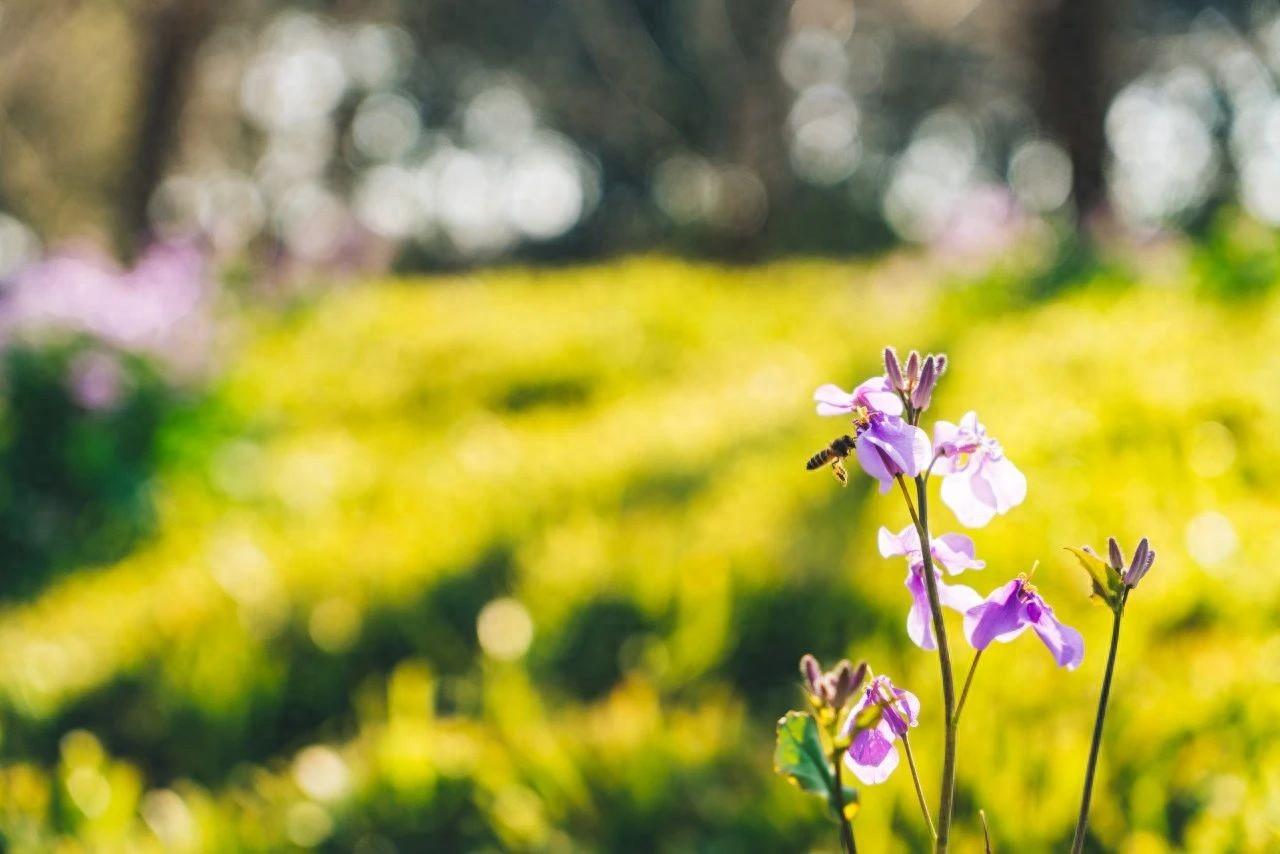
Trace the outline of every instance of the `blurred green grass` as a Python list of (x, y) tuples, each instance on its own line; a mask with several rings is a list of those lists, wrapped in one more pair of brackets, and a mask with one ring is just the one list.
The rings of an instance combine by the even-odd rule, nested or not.
[[(116, 565), (59, 580), (35, 600), (0, 612), (0, 832), (11, 850), (418, 850), (799, 851), (834, 848), (821, 808), (770, 775), (772, 722), (799, 701), (794, 666), (802, 651), (867, 658), (926, 703), (915, 752), (931, 782), (938, 772), (937, 663), (906, 641), (904, 567), (875, 553), (875, 528), (904, 526), (902, 507), (858, 477), (847, 490), (799, 465), (841, 427), (813, 415), (809, 395), (820, 382), (853, 383), (872, 373), (883, 344), (947, 350), (952, 359), (934, 414), (953, 419), (973, 407), (1030, 479), (1028, 503), (973, 534), (988, 569), (965, 580), (985, 593), (1038, 559), (1037, 584), (1062, 618), (1085, 632), (1087, 657), (1078, 673), (1060, 672), (1031, 638), (995, 650), (979, 673), (963, 726), (957, 851), (977, 848), (976, 809), (986, 809), (998, 850), (1061, 851), (1069, 840), (1109, 624), (1060, 547), (1150, 535), (1161, 559), (1130, 607), (1093, 817), (1096, 850), (1268, 851), (1280, 841), (1280, 752), (1271, 737), (1280, 707), (1280, 580), (1270, 565), (1278, 504), (1268, 487), (1280, 459), (1275, 447), (1280, 313), (1269, 295), (1222, 303), (1195, 289), (1105, 277), (1044, 302), (1025, 301), (1008, 275), (962, 284), (931, 263), (900, 258), (868, 267), (803, 261), (740, 270), (654, 259), (559, 271), (504, 270), (445, 280), (371, 283), (331, 294), (288, 316), (244, 318), (241, 349), (204, 417), (218, 429), (187, 425), (156, 488), (160, 534)], [(864, 791), (858, 833), (868, 851), (917, 851), (924, 842), (907, 777)], [(939, 508), (937, 530), (956, 528)]]

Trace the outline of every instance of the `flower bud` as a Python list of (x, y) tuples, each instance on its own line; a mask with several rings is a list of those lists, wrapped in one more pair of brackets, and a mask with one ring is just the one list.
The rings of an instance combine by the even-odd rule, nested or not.
[(866, 679), (868, 668), (867, 662), (860, 663), (856, 671), (848, 660), (842, 660), (831, 674), (832, 690), (831, 706), (839, 710), (845, 705)]
[(800, 670), (804, 681), (806, 693), (820, 720), (834, 721), (835, 717), (864, 683), (868, 675), (868, 666), (864, 661), (856, 668), (847, 660), (842, 660), (830, 671), (824, 673), (817, 659), (809, 653), (800, 659)]
[(1133, 560), (1124, 577), (1124, 584), (1131, 589), (1135, 587), (1147, 573), (1155, 561), (1155, 551), (1150, 548), (1147, 538), (1143, 538), (1135, 552)]
[(887, 377), (889, 382), (893, 389), (900, 391), (905, 388), (899, 362), (895, 352), (892, 347), (886, 347), (884, 351), (884, 359)]
[(946, 354), (939, 354), (936, 358), (937, 373), (940, 375), (945, 372), (948, 360)]
[(1129, 570), (1131, 572), (1137, 571), (1145, 566), (1149, 550), (1149, 543), (1148, 539), (1144, 537), (1140, 541), (1135, 551)]
[(920, 357), (918, 351), (912, 350), (909, 354), (905, 368), (905, 375), (906, 383), (908, 388), (913, 388), (919, 378), (920, 364)]
[(812, 654), (805, 654), (800, 661), (800, 670), (805, 682), (806, 687), (811, 694), (820, 695), (821, 691), (822, 672), (817, 660)]
[(937, 377), (936, 370), (936, 361), (933, 356), (929, 356), (924, 361), (919, 377), (919, 381), (912, 394), (912, 405), (919, 410), (928, 408)]
[(1120, 547), (1117, 541), (1114, 537), (1110, 537), (1108, 541), (1109, 551), (1109, 563), (1111, 567), (1117, 570), (1122, 570), (1124, 566), (1124, 558)]

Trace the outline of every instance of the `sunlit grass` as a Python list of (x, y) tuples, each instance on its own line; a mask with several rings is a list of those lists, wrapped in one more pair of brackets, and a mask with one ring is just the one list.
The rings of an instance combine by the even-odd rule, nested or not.
[[(793, 668), (801, 650), (868, 658), (926, 702), (916, 751), (930, 780), (937, 774), (936, 661), (906, 643), (904, 568), (875, 554), (875, 527), (905, 525), (900, 506), (859, 479), (847, 490), (800, 464), (842, 427), (813, 416), (808, 394), (820, 381), (855, 382), (871, 372), (883, 343), (947, 349), (953, 358), (936, 405), (941, 418), (975, 408), (1031, 480), (1028, 503), (973, 535), (989, 569), (966, 580), (984, 593), (1038, 559), (1041, 592), (1088, 641), (1084, 667), (1064, 674), (1033, 641), (998, 647), (985, 660), (961, 730), (960, 850), (976, 845), (976, 808), (986, 809), (999, 845), (1017, 851), (1059, 851), (1070, 834), (1108, 623), (1060, 546), (1150, 535), (1162, 558), (1130, 607), (1093, 824), (1108, 850), (1267, 850), (1280, 833), (1280, 756), (1268, 737), (1280, 705), (1280, 643), (1273, 638), (1280, 580), (1269, 566), (1277, 501), (1270, 495), (1280, 364), (1266, 357), (1280, 327), (1274, 300), (1224, 308), (1181, 291), (1102, 284), (1046, 304), (979, 317), (974, 307), (1003, 299), (947, 286), (925, 265), (850, 266), (806, 263), (739, 271), (656, 260), (555, 272), (500, 271), (460, 279), (354, 286), (284, 318), (252, 317), (215, 400), (237, 428), (206, 451), (201, 465), (160, 475), (161, 534), (118, 565), (74, 576), (0, 615), (0, 696), (8, 721), (0, 827), (15, 849), (44, 850), (56, 840), (214, 850), (435, 841), (440, 848), (804, 850), (834, 841), (817, 807), (769, 776), (771, 722), (797, 699)], [(870, 850), (915, 850), (923, 838), (906, 778), (864, 792), (858, 832)], [(493, 599), (504, 603), (477, 640), (476, 619)]]

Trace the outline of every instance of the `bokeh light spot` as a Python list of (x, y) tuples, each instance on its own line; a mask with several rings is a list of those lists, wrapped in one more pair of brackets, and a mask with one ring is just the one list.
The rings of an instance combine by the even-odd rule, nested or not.
[(510, 661), (520, 658), (527, 651), (533, 638), (534, 626), (527, 609), (517, 599), (506, 597), (488, 602), (480, 612), (477, 619), (477, 636), (484, 652), (495, 659)]

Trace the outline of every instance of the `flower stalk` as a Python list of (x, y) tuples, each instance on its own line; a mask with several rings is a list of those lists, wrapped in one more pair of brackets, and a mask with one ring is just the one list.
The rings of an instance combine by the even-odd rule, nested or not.
[(1109, 538), (1106, 561), (1088, 547), (1070, 549), (1090, 577), (1094, 595), (1109, 607), (1113, 615), (1112, 632), (1088, 758), (1079, 814), (1075, 829), (1071, 854), (1082, 854), (1087, 831), (1088, 818), (1103, 730), (1120, 638), (1122, 620), (1129, 595), (1150, 570), (1157, 556), (1145, 537), (1140, 541), (1127, 570), (1124, 565), (1122, 550), (1115, 538)]
[[(932, 555), (929, 549), (923, 549), (922, 554), (926, 587), (941, 673), (944, 713), (944, 747), (941, 789), (937, 824), (934, 836), (936, 851), (940, 854), (947, 851), (951, 818), (953, 812), (956, 741), (955, 713), (956, 701), (953, 672)], [(916, 476), (917, 503), (913, 503), (903, 477), (899, 476), (897, 480), (922, 543), (929, 543), (927, 483), (923, 476)]]
[[(956, 695), (949, 647), (932, 556), (929, 549), (923, 549), (922, 554), (925, 565), (924, 574), (935, 636), (941, 676), (943, 698), (944, 742), (941, 787), (935, 841), (935, 851), (944, 854), (948, 849), (954, 798), (956, 765), (956, 726), (955, 721)], [(916, 475), (917, 503), (913, 508), (903, 480), (899, 477), (899, 482), (918, 530), (922, 544), (929, 542), (927, 482), (922, 475)]]
[(1113, 612), (1113, 624), (1109, 649), (1094, 727), (1086, 771), (1079, 816), (1076, 824), (1072, 847), (1072, 854), (1080, 854), (1083, 850), (1097, 762), (1100, 751), (1103, 729), (1120, 637), (1120, 632), (1124, 608), (1130, 588), (1125, 587)]
[(937, 832), (928, 808), (926, 798), (924, 794), (919, 775), (910, 746), (908, 738), (904, 735), (902, 739), (904, 749), (919, 805), (924, 819), (932, 838), (936, 840)]
[(832, 792), (839, 820), (842, 851), (846, 854), (856, 854), (857, 848), (851, 822), (846, 813), (842, 775), (843, 760), (842, 756), (843, 750), (838, 748), (833, 752), (832, 761), (834, 772), (834, 784)]
[(958, 725), (979, 661), (980, 661), (983, 650), (977, 650), (969, 668), (954, 715), (954, 722)]

